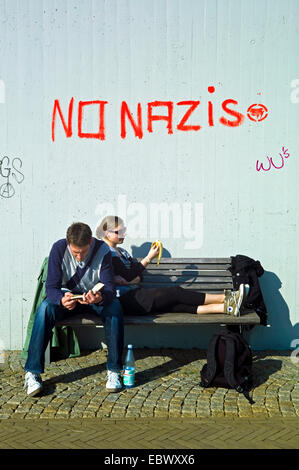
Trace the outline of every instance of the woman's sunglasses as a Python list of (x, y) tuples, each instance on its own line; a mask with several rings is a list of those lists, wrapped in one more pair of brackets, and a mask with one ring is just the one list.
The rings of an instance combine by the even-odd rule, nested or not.
[(110, 230), (108, 231), (114, 233), (118, 235), (118, 234), (122, 234), (126, 233), (126, 226), (124, 229), (116, 230)]

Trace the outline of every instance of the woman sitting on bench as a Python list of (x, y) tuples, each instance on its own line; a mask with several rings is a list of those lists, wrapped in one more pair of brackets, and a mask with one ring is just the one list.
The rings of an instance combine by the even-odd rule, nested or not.
[(152, 247), (145, 258), (143, 258), (140, 262), (132, 258), (126, 250), (117, 246), (123, 243), (126, 232), (126, 228), (122, 219), (116, 216), (107, 216), (102, 221), (96, 230), (96, 236), (104, 241), (109, 245), (112, 255), (112, 261), (115, 277), (115, 281), (119, 295), (119, 299), (122, 305), (125, 314), (138, 315), (162, 312), (184, 312), (194, 314), (200, 314), (223, 313), (238, 316), (245, 297), (245, 291), (244, 284), (241, 284), (238, 291), (234, 291), (224, 290), (224, 294), (212, 294), (199, 292), (178, 286), (155, 288), (144, 288), (137, 285), (141, 282), (142, 273), (150, 262), (158, 256), (159, 247)]

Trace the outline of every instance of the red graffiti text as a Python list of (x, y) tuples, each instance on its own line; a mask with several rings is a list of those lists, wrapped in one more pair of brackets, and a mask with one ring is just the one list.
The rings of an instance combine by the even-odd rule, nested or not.
[[(145, 130), (149, 133), (157, 132), (157, 127), (156, 122), (160, 121), (165, 124), (165, 129), (167, 133), (171, 135), (176, 131), (185, 132), (196, 132), (206, 126), (211, 127), (215, 126), (214, 102), (209, 98), (207, 104), (207, 117), (206, 122), (198, 122), (199, 119), (197, 113), (198, 108), (206, 105), (197, 100), (167, 101), (156, 100), (142, 105), (139, 101), (134, 108), (125, 101), (122, 101), (120, 108), (120, 135), (123, 140), (130, 134), (139, 139), (143, 139)], [(95, 139), (103, 141), (106, 140), (106, 130), (105, 119), (106, 105), (109, 105), (108, 101), (98, 100), (91, 100), (87, 101), (79, 101), (77, 112), (77, 134), (80, 139)], [(64, 131), (66, 138), (73, 137), (74, 98), (72, 97), (67, 107), (61, 104), (59, 99), (55, 99), (52, 114), (52, 140), (54, 143), (57, 122), (60, 122)], [(222, 125), (231, 128), (236, 128), (243, 124), (245, 115), (235, 108), (238, 106), (238, 101), (233, 99), (226, 99), (221, 104), (221, 115), (217, 121)], [(83, 132), (84, 111), (87, 112), (89, 107), (93, 107), (93, 109), (98, 109), (98, 126), (96, 132)], [(247, 116), (252, 120), (257, 122), (266, 118), (268, 114), (267, 108), (261, 104), (253, 104), (247, 110)], [(215, 92), (215, 87), (209, 85), (208, 89), (209, 97)], [(146, 120), (146, 127), (143, 125)]]

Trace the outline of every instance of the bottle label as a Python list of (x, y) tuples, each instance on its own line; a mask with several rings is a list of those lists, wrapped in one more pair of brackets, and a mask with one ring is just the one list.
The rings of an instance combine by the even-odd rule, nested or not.
[(135, 369), (133, 368), (125, 368), (124, 370), (123, 379), (123, 383), (125, 387), (132, 387), (134, 386), (135, 378)]

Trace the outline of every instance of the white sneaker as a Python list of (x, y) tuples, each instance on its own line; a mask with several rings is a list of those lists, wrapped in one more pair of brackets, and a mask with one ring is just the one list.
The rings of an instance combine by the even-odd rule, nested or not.
[(107, 377), (106, 390), (110, 392), (117, 392), (121, 390), (122, 389), (122, 385), (120, 379), (120, 373), (108, 370), (107, 373)]
[(27, 386), (27, 395), (30, 396), (34, 396), (39, 393), (42, 389), (43, 387), (41, 378), (39, 374), (34, 374), (28, 371), (25, 375), (24, 390)]

